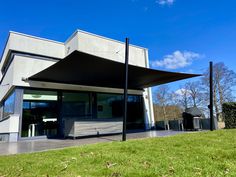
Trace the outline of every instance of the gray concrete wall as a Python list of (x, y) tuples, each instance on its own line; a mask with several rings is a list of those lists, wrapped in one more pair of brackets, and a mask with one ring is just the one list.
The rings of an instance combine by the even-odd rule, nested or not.
[[(82, 31), (77, 31), (64, 43), (50, 40), (24, 34), (14, 32), (10, 32), (0, 64), (0, 68), (4, 67), (12, 60), (5, 74), (5, 75), (0, 74), (2, 81), (0, 87), (0, 103), (16, 86), (24, 87), (43, 88), (67, 90), (89, 91), (111, 93), (123, 93), (123, 89), (119, 89), (99, 87), (93, 87), (87, 86), (42, 82), (26, 81), (22, 78), (27, 78), (35, 74), (56, 63), (57, 61), (63, 58), (75, 50), (77, 50), (112, 60), (124, 63), (124, 57), (125, 47), (124, 42), (122, 42), (111, 39)], [(145, 89), (144, 93), (139, 90), (129, 90), (128, 93), (131, 94), (143, 95), (144, 102), (145, 116), (146, 129), (150, 129), (154, 124), (154, 117), (153, 113), (151, 89)], [(148, 53), (147, 49), (138, 46), (130, 45), (130, 49), (129, 64), (144, 67), (149, 67), (148, 58)], [(7, 127), (11, 126), (9, 121), (4, 122), (0, 122), (0, 133), (5, 132), (3, 126)], [(11, 53), (12, 51), (17, 51), (29, 54), (23, 54)], [(15, 133), (15, 130), (8, 130), (7, 132)], [(57, 58), (58, 60), (55, 60), (49, 57)], [(19, 122), (12, 124), (19, 125)], [(15, 136), (13, 134), (10, 139)], [(39, 55), (41, 56), (34, 56)]]
[[(90, 33), (79, 30), (73, 34), (65, 44), (65, 48), (66, 54), (67, 55), (76, 50), (90, 54), (94, 55), (111, 60), (124, 63), (125, 50), (125, 46), (124, 42), (122, 42), (108, 38)], [(143, 67), (147, 67), (145, 57), (146, 53), (146, 49), (138, 46), (130, 45), (129, 52), (129, 64), (130, 64)]]

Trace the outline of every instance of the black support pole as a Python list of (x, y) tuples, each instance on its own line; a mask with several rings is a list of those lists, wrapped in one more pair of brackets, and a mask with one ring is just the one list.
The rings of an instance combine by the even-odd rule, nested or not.
[(127, 99), (128, 95), (127, 91), (128, 87), (128, 68), (129, 52), (129, 40), (130, 39), (126, 38), (125, 47), (125, 67), (124, 69), (125, 73), (124, 84), (124, 92), (123, 109), (123, 128), (122, 137), (122, 141), (126, 141), (126, 128), (127, 112)]
[(209, 106), (210, 112), (210, 130), (213, 131), (214, 118), (213, 117), (213, 62), (210, 62), (210, 67), (209, 65), (210, 69), (209, 80), (210, 84), (209, 82), (210, 86), (210, 108)]

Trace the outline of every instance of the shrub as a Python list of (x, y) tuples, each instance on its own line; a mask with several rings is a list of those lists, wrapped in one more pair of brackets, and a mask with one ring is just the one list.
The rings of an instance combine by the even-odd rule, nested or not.
[(236, 102), (230, 102), (228, 103), (224, 103), (223, 106), (223, 114), (225, 122), (225, 128), (229, 128), (228, 129), (232, 128), (236, 128)]

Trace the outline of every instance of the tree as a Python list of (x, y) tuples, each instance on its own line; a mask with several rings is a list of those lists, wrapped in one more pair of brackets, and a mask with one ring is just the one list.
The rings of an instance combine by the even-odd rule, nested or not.
[(185, 109), (189, 107), (194, 107), (192, 106), (201, 107), (202, 105), (202, 101), (203, 97), (202, 94), (202, 90), (200, 86), (200, 82), (199, 81), (196, 81), (192, 82), (188, 82), (181, 86), (180, 85), (180, 89), (175, 92), (175, 99), (176, 103), (180, 105)]
[(180, 89), (179, 89), (173, 93), (172, 92), (172, 96), (174, 104), (178, 105), (184, 109), (188, 108), (188, 107), (190, 103), (189, 92), (187, 88), (185, 86), (187, 85), (180, 86)]
[(202, 95), (202, 90), (200, 84), (200, 82), (199, 81), (195, 81), (193, 82), (187, 82), (186, 84), (186, 88), (188, 91), (190, 98), (191, 106), (199, 107), (203, 106), (201, 105), (202, 101), (203, 97), (202, 98), (203, 93)]
[(165, 121), (167, 117), (166, 106), (167, 106), (170, 99), (169, 87), (166, 85), (162, 85), (158, 87), (156, 91), (156, 98), (155, 100), (156, 102), (162, 109), (164, 119)]
[(161, 85), (155, 90), (154, 103), (154, 111), (155, 119), (156, 121), (165, 120), (171, 120), (178, 119), (182, 117), (182, 110), (180, 106), (175, 104), (173, 97), (173, 95), (170, 91), (169, 87), (166, 85)]
[[(222, 106), (224, 102), (227, 102), (235, 100), (234, 99), (232, 92), (232, 87), (236, 85), (236, 73), (232, 70), (228, 69), (228, 68), (224, 63), (220, 62), (213, 65), (213, 103), (216, 114), (217, 120), (220, 120), (222, 117)], [(205, 87), (205, 92), (207, 100), (209, 100), (209, 69), (206, 69), (208, 70), (204, 73), (204, 77), (202, 79), (202, 83)]]

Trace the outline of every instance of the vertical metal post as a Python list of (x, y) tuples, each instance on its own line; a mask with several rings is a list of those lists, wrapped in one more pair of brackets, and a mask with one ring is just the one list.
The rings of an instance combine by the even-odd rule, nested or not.
[(58, 116), (57, 123), (57, 136), (60, 138), (64, 138), (64, 134), (63, 123), (63, 119), (62, 115), (63, 116), (62, 108), (63, 104), (62, 106), (63, 102), (63, 95), (62, 91), (58, 91), (57, 94), (58, 98), (57, 103), (58, 106), (57, 111), (57, 118)]
[(127, 112), (127, 99), (128, 95), (127, 91), (128, 87), (128, 68), (129, 52), (129, 40), (130, 39), (126, 38), (125, 47), (125, 65), (124, 72), (125, 70), (124, 86), (124, 95), (123, 99), (124, 97), (123, 104), (123, 128), (122, 137), (122, 141), (126, 141), (126, 128)]
[(208, 67), (210, 67), (209, 80), (210, 84), (209, 82), (210, 86), (210, 108), (209, 106), (210, 112), (210, 130), (213, 131), (214, 118), (213, 117), (213, 62), (210, 62), (210, 66)]

